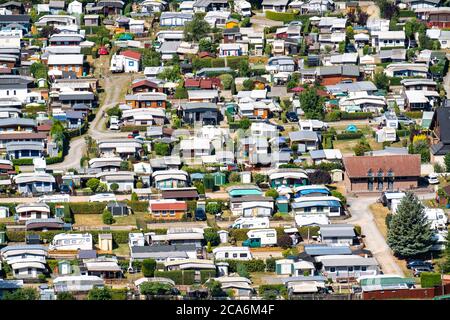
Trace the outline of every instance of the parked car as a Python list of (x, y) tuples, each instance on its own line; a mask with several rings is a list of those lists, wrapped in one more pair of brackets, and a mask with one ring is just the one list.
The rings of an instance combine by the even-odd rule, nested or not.
[(296, 112), (287, 112), (286, 115), (287, 120), (291, 122), (297, 122), (299, 121), (298, 114), (297, 116)]
[(427, 177), (428, 183), (431, 184), (439, 184), (439, 180), (438, 178), (439, 176), (435, 173), (430, 173)]
[(415, 124), (415, 121), (408, 117), (404, 115), (399, 115), (398, 114), (397, 119), (400, 124), (407, 125)]
[(195, 220), (200, 221), (206, 221), (207, 219), (206, 213), (204, 209), (202, 208), (197, 208), (195, 211)]
[(63, 194), (71, 194), (72, 190), (71, 189), (68, 185), (62, 184), (64, 185), (60, 185), (60, 193)]
[(413, 269), (413, 273), (414, 277), (419, 277), (422, 272), (429, 272), (433, 271), (433, 269), (429, 267), (418, 267)]
[(433, 265), (429, 262), (422, 260), (410, 260), (409, 262), (408, 260), (407, 267), (409, 269), (413, 269), (419, 267), (428, 267), (433, 268)]

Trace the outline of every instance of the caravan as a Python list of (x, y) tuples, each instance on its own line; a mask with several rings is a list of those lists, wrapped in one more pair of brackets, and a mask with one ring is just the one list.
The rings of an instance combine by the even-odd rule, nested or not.
[(145, 237), (143, 233), (129, 233), (129, 244), (130, 250), (132, 247), (141, 246), (145, 246)]
[(250, 260), (254, 259), (248, 247), (236, 247), (228, 246), (226, 247), (216, 247), (213, 251), (214, 259), (217, 260), (225, 260), (229, 259), (238, 260)]
[(84, 234), (67, 234), (64, 233), (55, 235), (49, 247), (50, 250), (92, 250), (93, 246), (93, 240), (92, 235), (88, 233)]
[(277, 231), (274, 229), (257, 229), (253, 230), (250, 230), (247, 234), (248, 239), (243, 242), (242, 244), (243, 246), (252, 248), (253, 247), (257, 247), (276, 246), (277, 242)]
[(59, 195), (45, 195), (38, 198), (37, 202), (40, 203), (65, 203), (70, 202), (70, 196), (67, 194), (61, 194)]
[(232, 225), (231, 224), (231, 228), (238, 229), (251, 229), (264, 228), (268, 228), (270, 224), (269, 218), (267, 217), (255, 217), (249, 218), (241, 217), (237, 219), (236, 219)]
[(448, 218), (446, 214), (443, 209), (437, 208), (425, 208), (424, 210), (426, 218), (430, 223), (431, 230), (432, 229), (437, 229), (441, 230), (446, 229), (446, 226), (448, 222)]
[(312, 226), (323, 225), (330, 224), (330, 221), (326, 214), (295, 214), (294, 218), (297, 227)]

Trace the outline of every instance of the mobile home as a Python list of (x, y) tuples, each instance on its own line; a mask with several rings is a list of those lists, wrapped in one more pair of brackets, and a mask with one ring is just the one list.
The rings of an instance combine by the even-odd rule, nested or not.
[(129, 247), (131, 248), (135, 246), (145, 246), (145, 237), (143, 233), (129, 233)]
[(232, 225), (231, 228), (238, 229), (251, 229), (264, 228), (268, 228), (270, 223), (269, 218), (267, 217), (255, 217), (251, 218), (239, 217), (241, 218), (236, 219)]
[(218, 247), (214, 249), (213, 250), (214, 259), (217, 260), (224, 260), (228, 259), (241, 260), (250, 260), (254, 259), (248, 247), (234, 247), (229, 246), (225, 247)]
[(291, 204), (295, 214), (296, 213), (302, 214), (309, 213), (324, 213), (331, 217), (335, 216), (339, 216), (344, 213), (340, 200), (336, 197), (330, 196), (321, 196), (319, 197), (303, 197), (295, 198), (295, 201)]
[(63, 233), (61, 234), (57, 234), (53, 239), (49, 247), (50, 250), (92, 250), (93, 246), (93, 240), (92, 235), (88, 233), (84, 234), (67, 234)]
[(250, 230), (247, 234), (248, 239), (244, 241), (242, 245), (248, 247), (256, 247), (275, 246), (277, 243), (277, 233), (275, 229), (253, 229), (255, 230)]

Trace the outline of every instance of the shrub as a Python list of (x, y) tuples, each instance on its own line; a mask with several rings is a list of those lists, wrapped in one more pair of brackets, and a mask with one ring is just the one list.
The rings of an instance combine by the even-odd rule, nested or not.
[(284, 249), (290, 248), (292, 245), (292, 240), (289, 235), (285, 234), (278, 236), (277, 243), (278, 246), (283, 248)]
[(270, 11), (266, 11), (265, 14), (266, 18), (272, 20), (277, 21), (281, 21), (285, 23), (291, 22), (291, 21), (295, 20), (296, 16), (296, 14), (295, 13), (281, 12)]
[(219, 230), (211, 228), (208, 228), (204, 230), (204, 238), (206, 242), (211, 244), (211, 246), (216, 246), (220, 244), (220, 237), (218, 233), (216, 232)]
[(259, 295), (266, 297), (275, 295), (275, 297), (278, 296), (282, 296), (286, 298), (287, 296), (287, 289), (285, 285), (283, 284), (263, 284), (258, 287), (258, 291)]
[(308, 176), (309, 179), (311, 184), (327, 184), (331, 183), (331, 178), (330, 174), (326, 171), (320, 169), (308, 174)]
[(61, 292), (57, 294), (57, 300), (76, 300), (72, 293), (68, 292)]
[(356, 132), (352, 133), (348, 132), (349, 133), (341, 133), (336, 135), (336, 139), (339, 140), (345, 140), (358, 139), (364, 136), (362, 132)]
[(276, 266), (276, 258), (269, 258), (265, 260), (266, 266), (266, 271), (269, 272), (275, 272)]
[(250, 274), (245, 264), (240, 262), (238, 262), (236, 266), (236, 271), (239, 275), (239, 276), (247, 278), (251, 277), (250, 276)]
[(424, 288), (430, 288), (434, 287), (439, 286), (442, 284), (441, 278), (441, 274), (432, 272), (422, 272), (420, 275), (420, 279), (421, 287)]
[(168, 278), (172, 280), (178, 285), (190, 285), (194, 284), (195, 272), (196, 271), (190, 270), (174, 270), (170, 271), (155, 271), (154, 275), (156, 276), (154, 277), (164, 277)]
[(156, 261), (153, 259), (144, 259), (142, 262), (142, 272), (145, 278), (146, 277), (153, 277), (156, 267)]
[(111, 191), (115, 192), (119, 189), (119, 185), (116, 183), (112, 183), (110, 186)]
[(170, 294), (172, 287), (171, 285), (165, 283), (151, 282), (143, 282), (145, 283), (141, 284), (139, 288), (142, 295), (166, 295)]
[(110, 225), (114, 223), (115, 221), (111, 212), (105, 208), (102, 214), (102, 220), (104, 224)]
[(331, 192), (331, 196), (333, 196), (341, 200), (342, 205), (346, 206), (347, 201), (346, 197), (341, 193), (336, 190), (332, 190)]
[(229, 182), (240, 182), (240, 175), (238, 173), (234, 172), (232, 172), (229, 176), (228, 178)]
[(215, 278), (216, 274), (216, 270), (201, 270), (200, 272), (200, 276), (201, 282), (202, 284), (206, 282), (208, 279)]
[(89, 291), (88, 296), (88, 300), (112, 300), (112, 296), (111, 291), (109, 288), (105, 287), (106, 288), (94, 288)]
[(86, 186), (89, 187), (93, 192), (97, 192), (96, 191), (100, 183), (100, 180), (96, 178), (91, 178), (87, 181)]

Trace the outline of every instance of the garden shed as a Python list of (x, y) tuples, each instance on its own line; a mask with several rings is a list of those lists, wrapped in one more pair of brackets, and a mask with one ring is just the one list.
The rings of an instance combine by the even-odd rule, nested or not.
[(125, 216), (129, 214), (129, 210), (128, 206), (124, 203), (120, 202), (111, 202), (107, 204), (107, 210), (109, 210), (112, 214), (114, 216)]
[(72, 267), (69, 261), (65, 260), (62, 260), (58, 262), (58, 274), (63, 275), (70, 275), (72, 272)]
[(100, 250), (105, 251), (112, 251), (113, 241), (112, 234), (108, 233), (106, 234), (99, 234), (98, 237), (98, 245)]
[(282, 213), (283, 214), (287, 214), (289, 211), (289, 202), (288, 198), (284, 196), (281, 196), (276, 199), (276, 205), (278, 212)]
[(293, 271), (294, 260), (290, 259), (280, 259), (275, 262), (276, 266), (275, 270), (277, 275), (290, 275), (294, 272)]
[(226, 182), (226, 177), (225, 173), (221, 172), (216, 172), (212, 174), (214, 178), (214, 185), (217, 186), (221, 186), (225, 184)]

